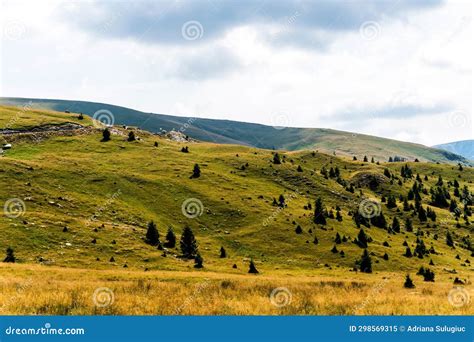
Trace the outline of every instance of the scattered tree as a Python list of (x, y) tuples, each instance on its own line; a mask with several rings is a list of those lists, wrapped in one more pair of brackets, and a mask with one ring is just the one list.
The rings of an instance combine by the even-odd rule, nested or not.
[(106, 142), (111, 140), (111, 134), (108, 128), (105, 128), (102, 133), (102, 134), (103, 135), (102, 142)]
[(189, 178), (199, 178), (201, 174), (200, 168), (198, 164), (197, 163), (194, 165), (193, 172), (193, 173), (191, 177)]
[(15, 255), (14, 254), (14, 250), (10, 247), (9, 246), (6, 250), (6, 256), (3, 262), (8, 263), (15, 263), (16, 259)]
[(186, 226), (183, 231), (180, 241), (180, 246), (183, 257), (189, 259), (193, 259), (196, 255), (198, 252), (197, 241), (196, 243), (195, 237), (191, 229), (187, 226)]
[(253, 260), (251, 258), (249, 265), (249, 269), (248, 273), (254, 274), (258, 274), (259, 273), (255, 265)]
[(415, 288), (415, 286), (412, 280), (408, 274), (407, 273), (404, 285), (405, 288)]
[(151, 245), (153, 246), (157, 246), (160, 243), (159, 238), (159, 233), (155, 224), (152, 220), (148, 224), (147, 228), (146, 237), (146, 242)]
[(166, 236), (166, 241), (164, 245), (165, 247), (170, 248), (174, 248), (176, 244), (176, 236), (174, 232), (172, 227), (170, 226), (168, 229)]

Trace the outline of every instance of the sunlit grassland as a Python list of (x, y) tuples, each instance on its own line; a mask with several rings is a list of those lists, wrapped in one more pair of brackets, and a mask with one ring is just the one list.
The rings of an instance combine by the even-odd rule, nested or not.
[[(35, 140), (14, 140), (13, 147), (0, 160), (0, 204), (12, 198), (20, 198), (25, 202), (26, 212), (18, 218), (0, 217), (0, 250), (13, 247), (18, 260), (16, 265), (2, 264), (0, 268), (2, 310), (9, 314), (374, 314), (472, 314), (472, 304), (457, 309), (448, 302), (447, 295), (452, 288), (454, 276), (466, 280), (469, 292), (472, 267), (466, 260), (472, 259), (467, 249), (447, 247), (444, 236), (449, 229), (454, 235), (457, 243), (473, 229), (460, 220), (460, 229), (448, 210), (435, 208), (438, 222), (421, 223), (413, 216), (414, 231), (394, 235), (375, 227), (364, 229), (373, 240), (368, 249), (372, 253), (373, 273), (367, 275), (350, 271), (364, 251), (352, 242), (359, 231), (348, 212), (356, 210), (363, 197), (380, 200), (381, 194), (406, 195), (414, 180), (408, 180), (401, 185), (384, 182), (375, 192), (363, 187), (351, 194), (333, 179), (325, 179), (320, 172), (322, 167), (339, 167), (343, 179), (350, 181), (363, 174), (382, 174), (385, 167), (398, 176), (403, 163), (366, 163), (310, 151), (278, 153), (285, 156), (284, 163), (277, 165), (271, 163), (274, 151), (238, 146), (195, 142), (179, 143), (141, 131), (135, 131), (140, 141), (126, 142), (126, 129), (118, 129), (124, 135), (113, 135), (110, 142), (101, 142), (101, 130), (78, 136), (57, 136)], [(181, 260), (179, 248), (160, 251), (144, 242), (146, 224), (154, 219), (163, 240), (169, 226), (173, 227), (178, 239), (185, 224), (194, 230), (204, 262), (204, 270), (194, 270), (193, 262)], [(455, 165), (408, 163), (415, 173), (429, 177), (423, 183), (427, 189), (436, 183), (440, 174), (445, 181), (456, 179), (473, 191), (474, 170), (467, 167), (461, 172)], [(312, 211), (302, 208), (321, 196), (327, 209), (342, 208), (343, 222), (329, 219), (326, 227), (312, 224)], [(404, 257), (406, 240), (413, 250), (418, 228), (425, 233), (423, 238), (428, 248), (433, 246), (438, 253), (422, 259)], [(115, 294), (115, 303), (105, 308), (95, 307), (91, 298), (97, 287), (109, 287)], [(269, 301), (271, 291), (278, 287), (286, 287), (292, 295), (292, 303), (280, 309)], [(182, 214), (182, 203), (189, 198), (199, 199), (203, 205), (202, 215), (191, 219)], [(415, 274), (420, 266), (427, 267), (431, 258), (435, 264), (436, 283), (427, 283)], [(396, 215), (401, 222), (412, 213), (389, 209), (382, 203), (382, 209), (388, 222)], [(76, 116), (52, 112), (52, 119), (42, 112), (45, 121), (76, 122)], [(337, 232), (349, 240), (337, 246), (346, 256), (330, 252)], [(282, 193), (287, 199), (287, 207), (281, 210), (271, 204)], [(402, 288), (407, 272), (414, 278), (416, 288), (412, 290)], [(201, 166), (201, 178), (189, 179), (195, 162)], [(247, 274), (250, 257), (254, 260), (260, 275)], [(16, 114), (14, 109), (2, 110), (2, 121)], [(22, 121), (23, 128), (35, 125), (33, 117)], [(227, 258), (218, 258), (221, 245), (227, 250)], [(303, 228), (303, 234), (294, 233), (297, 223)], [(429, 196), (422, 194), (423, 206), (429, 202)], [(189, 146), (190, 153), (179, 152), (184, 145)], [(179, 309), (191, 297), (193, 303)], [(388, 262), (381, 257), (385, 252), (390, 256)], [(296, 171), (299, 164), (304, 172)]]

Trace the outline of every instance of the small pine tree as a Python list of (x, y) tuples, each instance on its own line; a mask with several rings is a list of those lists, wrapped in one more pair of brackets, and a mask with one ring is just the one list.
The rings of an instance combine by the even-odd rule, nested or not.
[(339, 252), (335, 244), (331, 250), (332, 253), (338, 253)]
[(408, 274), (407, 273), (404, 285), (404, 288), (415, 288), (415, 286), (412, 280)]
[(446, 244), (450, 247), (454, 247), (454, 242), (452, 237), (449, 231), (448, 231), (446, 235)]
[(303, 231), (300, 225), (297, 225), (296, 230), (295, 228), (295, 233), (298, 234), (302, 234), (303, 232)]
[(14, 250), (10, 247), (9, 246), (6, 250), (6, 256), (3, 262), (8, 263), (15, 263), (16, 259), (15, 255), (14, 254)]
[(342, 222), (343, 220), (343, 218), (340, 212), (340, 210), (337, 210), (336, 213), (336, 219), (338, 222)]
[(279, 154), (277, 153), (275, 153), (273, 157), (273, 164), (281, 164), (281, 160)]
[(191, 229), (187, 226), (186, 226), (183, 231), (180, 241), (180, 246), (183, 257), (189, 259), (193, 259), (196, 255), (198, 252), (197, 242), (196, 241), (193, 233)]
[(427, 268), (426, 268), (423, 274), (424, 280), (424, 281), (429, 282), (434, 282), (435, 280), (435, 273), (431, 270)]
[(369, 239), (364, 230), (362, 229), (359, 230), (358, 236), (356, 240), (358, 246), (365, 249), (368, 247)]
[(342, 242), (340, 234), (337, 232), (335, 238), (335, 243), (337, 244), (341, 244)]
[(160, 241), (159, 240), (159, 233), (155, 224), (152, 220), (148, 224), (146, 235), (146, 242), (151, 245), (154, 246), (155, 246), (159, 245)]
[(165, 247), (170, 248), (174, 248), (176, 245), (176, 236), (174, 232), (172, 227), (169, 227), (166, 236), (166, 241), (164, 245)]
[(383, 256), (383, 259), (387, 261), (389, 260), (389, 256), (386, 252)]
[(411, 258), (413, 255), (410, 248), (408, 247), (407, 246), (406, 251), (404, 255), (406, 257)]
[(130, 142), (134, 141), (136, 140), (135, 133), (132, 131), (130, 131), (128, 135), (128, 139), (126, 139)]
[(193, 168), (193, 173), (191, 177), (189, 178), (199, 178), (201, 174), (200, 168), (198, 164), (195, 164)]
[(365, 248), (361, 259), (359, 263), (360, 271), (366, 273), (372, 273), (372, 264), (371, 259), (367, 250)]
[(319, 196), (316, 200), (315, 205), (314, 219), (314, 223), (324, 225), (326, 225), (326, 219), (325, 214), (326, 216), (326, 211), (323, 205), (322, 199)]
[(392, 231), (393, 231), (397, 233), (401, 232), (400, 231), (400, 224), (398, 219), (396, 218), (398, 217), (394, 217), (392, 223), (392, 227), (391, 225)]
[(195, 263), (194, 268), (203, 268), (203, 259), (199, 253), (197, 253), (194, 259)]
[(221, 247), (220, 250), (220, 258), (226, 258), (227, 256), (226, 251), (224, 247)]
[(259, 272), (256, 267), (253, 260), (251, 258), (249, 265), (249, 269), (248, 273), (254, 274), (258, 274)]
[(105, 128), (102, 133), (103, 136), (102, 141), (105, 142), (110, 141), (111, 139), (111, 134), (108, 128)]
[(298, 172), (303, 172), (303, 170), (301, 166), (299, 165), (298, 164), (297, 171)]
[(410, 218), (407, 218), (405, 221), (405, 230), (408, 232), (413, 232), (413, 227), (412, 222)]
[(364, 162), (368, 162), (368, 160), (367, 156), (364, 156), (363, 160)]

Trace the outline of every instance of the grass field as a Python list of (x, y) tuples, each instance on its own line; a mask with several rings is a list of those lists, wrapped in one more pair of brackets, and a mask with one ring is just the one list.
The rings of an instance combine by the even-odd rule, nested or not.
[[(283, 164), (272, 164), (273, 151), (240, 146), (195, 142), (180, 143), (139, 130), (133, 130), (140, 140), (127, 142), (130, 129), (114, 127), (111, 141), (102, 142), (102, 130), (93, 128), (90, 118), (78, 121), (77, 115), (46, 111), (1, 107), (0, 127), (28, 128), (53, 123), (73, 122), (89, 127), (79, 134), (35, 134), (34, 140), (27, 134), (0, 137), (14, 146), (0, 158), (0, 203), (13, 203), (0, 218), (0, 248), (13, 247), (17, 260), (15, 264), (3, 263), (0, 268), (2, 312), (8, 314), (354, 314), (473, 314), (472, 303), (454, 306), (448, 295), (455, 287), (453, 281), (456, 276), (465, 283), (457, 290), (466, 300), (471, 294), (472, 252), (466, 244), (472, 233), (472, 224), (461, 216), (458, 220), (448, 209), (431, 206), (429, 193), (420, 193), (422, 206), (436, 211), (436, 221), (421, 222), (412, 210), (403, 211), (399, 196), (406, 196), (419, 173), (426, 191), (437, 184), (439, 175), (453, 198), (453, 181), (473, 192), (474, 170), (466, 166), (461, 172), (455, 164), (408, 163), (415, 177), (404, 179), (399, 176), (403, 163), (370, 163), (310, 151), (292, 152), (279, 151)], [(376, 200), (388, 223), (396, 216), (402, 224), (402, 231), (396, 234), (374, 226), (363, 229), (372, 240), (369, 244), (373, 274), (351, 271), (364, 250), (351, 241), (360, 233), (352, 217), (366, 199)], [(156, 221), (162, 241), (168, 228), (173, 227), (178, 239), (185, 225), (192, 228), (204, 261), (204, 269), (195, 270), (193, 261), (181, 258), (179, 248), (158, 249), (144, 242), (147, 222)], [(334, 212), (339, 205), (343, 221), (328, 218), (326, 226), (313, 223), (314, 201), (321, 197), (325, 207)], [(407, 244), (413, 251), (418, 237), (437, 252), (421, 257), (404, 257)], [(356, 190), (352, 194), (334, 178), (323, 176), (319, 170), (337, 166), (345, 182), (354, 184)], [(114, 294), (114, 302), (102, 307), (92, 300), (95, 290), (105, 287)], [(284, 300), (290, 293), (292, 301), (280, 307), (270, 301), (272, 291), (280, 286), (286, 289), (277, 298)], [(426, 282), (415, 274), (421, 266), (431, 268), (436, 274), (435, 282)], [(397, 196), (397, 208), (389, 209), (380, 197)], [(402, 288), (407, 273), (415, 282), (415, 289)], [(272, 204), (282, 193), (287, 200), (283, 209)], [(256, 275), (247, 274), (251, 258), (260, 272)], [(413, 219), (413, 232), (403, 230), (405, 218)], [(365, 181), (376, 175), (380, 181), (372, 190)], [(190, 179), (195, 163), (200, 165), (201, 177)], [(455, 240), (455, 249), (445, 244), (448, 230)], [(197, 211), (196, 215), (182, 209), (190, 202)], [(335, 243), (336, 232), (348, 239), (340, 244)], [(383, 174), (386, 169), (396, 176), (393, 182)], [(221, 246), (228, 252), (225, 258), (218, 257)], [(344, 255), (330, 251), (335, 245)], [(294, 233), (298, 224), (303, 229), (301, 234)], [(183, 146), (189, 146), (189, 153), (180, 152)]]

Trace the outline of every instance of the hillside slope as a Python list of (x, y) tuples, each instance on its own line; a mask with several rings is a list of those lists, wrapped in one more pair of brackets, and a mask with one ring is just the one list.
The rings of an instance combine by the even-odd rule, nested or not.
[(434, 148), (446, 150), (446, 151), (460, 155), (470, 160), (474, 160), (474, 140), (463, 140), (465, 141), (460, 141), (443, 144), (433, 146)]
[(20, 106), (30, 105), (35, 108), (50, 109), (63, 112), (67, 111), (86, 114), (91, 116), (99, 110), (107, 110), (112, 113), (116, 124), (135, 126), (152, 132), (179, 130), (196, 139), (211, 142), (244, 145), (267, 149), (279, 149), (291, 151), (307, 149), (316, 149), (325, 153), (348, 156), (357, 156), (360, 160), (365, 155), (384, 162), (391, 156), (398, 156), (412, 161), (417, 158), (421, 161), (457, 163), (471, 163), (464, 158), (451, 152), (432, 148), (417, 144), (329, 129), (307, 128), (292, 128), (276, 129), (269, 126), (225, 120), (218, 120), (175, 116), (142, 112), (127, 108), (107, 104), (90, 102), (42, 99), (14, 98), (0, 98), (0, 104)]
[[(102, 142), (102, 129), (94, 127), (90, 118), (79, 119), (77, 115), (38, 110), (22, 113), (13, 108), (0, 107), (2, 123), (15, 121), (15, 128), (25, 132), (21, 134), (0, 134), (0, 139), (12, 145), (0, 158), (0, 200), (5, 213), (0, 218), (0, 251), (12, 246), (16, 259), (15, 265), (3, 264), (0, 270), (6, 280), (0, 299), (7, 300), (8, 312), (43, 314), (176, 314), (176, 304), (193, 294), (193, 285), (200, 281), (207, 296), (200, 306), (191, 306), (183, 312), (206, 314), (279, 314), (428, 313), (453, 313), (455, 309), (445, 298), (456, 276), (468, 285), (473, 275), (471, 233), (474, 169), (450, 165), (422, 163), (366, 163), (314, 152), (278, 152), (281, 163), (276, 163), (275, 152), (251, 147), (197, 142), (180, 143), (136, 129), (111, 128), (111, 141)], [(186, 225), (194, 232), (205, 266), (201, 270), (194, 268), (194, 262), (182, 257), (178, 241)], [(156, 222), (162, 244), (170, 226), (178, 238), (177, 246), (159, 249), (145, 242), (147, 223)], [(92, 291), (105, 285), (116, 290), (117, 305), (100, 311), (91, 302)], [(270, 291), (277, 286), (286, 286), (294, 291), (294, 303), (283, 310), (267, 304)], [(448, 194), (457, 204), (456, 208), (432, 205), (431, 189), (438, 189), (440, 178)], [(362, 273), (359, 261), (364, 251), (361, 234), (367, 237), (366, 246), (372, 262), (372, 273)], [(412, 275), (422, 296), (412, 296), (401, 287), (407, 273)], [(380, 281), (388, 293), (371, 304), (361, 305)], [(326, 224), (315, 222), (315, 200), (322, 199)], [(45, 131), (40, 128), (66, 123), (84, 126), (66, 131)], [(437, 276), (434, 284), (415, 274), (422, 267), (429, 267)], [(21, 278), (36, 284), (19, 293), (13, 293)], [(256, 279), (247, 273), (251, 258), (260, 273)], [(435, 219), (420, 217), (420, 206), (437, 214)], [(190, 179), (196, 162), (200, 167), (200, 177)], [(467, 314), (473, 310), (465, 306), (455, 312)], [(399, 220), (400, 230), (392, 229), (394, 217)], [(138, 140), (126, 141), (132, 130)], [(455, 246), (447, 245), (448, 232)], [(14, 296), (15, 302), (8, 301), (8, 294)], [(413, 229), (409, 229), (407, 219), (411, 220)], [(221, 246), (227, 251), (221, 258)], [(407, 248), (415, 255), (406, 256)], [(388, 205), (393, 197), (395, 207)], [(188, 154), (181, 150), (187, 145)]]

